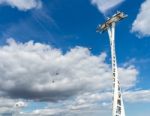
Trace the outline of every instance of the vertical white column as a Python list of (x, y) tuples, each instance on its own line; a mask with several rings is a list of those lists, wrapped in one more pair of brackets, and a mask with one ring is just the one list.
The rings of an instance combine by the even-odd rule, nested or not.
[[(115, 24), (114, 22), (110, 28), (108, 28), (109, 41), (110, 39), (111, 52), (112, 68), (113, 84), (113, 101), (112, 112), (112, 116), (125, 116), (124, 106), (123, 105), (123, 101), (122, 99), (120, 87), (118, 77), (117, 61), (116, 59), (115, 44)], [(119, 113), (118, 107), (120, 108), (120, 112)], [(119, 99), (121, 103), (118, 102)]]
[(116, 81), (117, 81), (116, 66), (116, 62), (115, 47), (114, 46), (115, 42), (114, 44), (115, 34), (115, 22), (114, 24), (113, 22), (112, 27), (109, 28), (108, 31), (110, 43), (111, 49), (111, 53), (112, 67), (112, 74), (113, 78), (112, 76), (113, 80), (113, 99), (112, 112), (112, 116), (116, 116), (117, 101), (117, 86)]
[(122, 109), (121, 116), (125, 116), (125, 112), (124, 105), (122, 97), (121, 98)]

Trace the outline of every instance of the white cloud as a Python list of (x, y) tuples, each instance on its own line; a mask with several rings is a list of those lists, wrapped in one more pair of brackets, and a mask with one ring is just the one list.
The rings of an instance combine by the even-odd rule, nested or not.
[(91, 0), (91, 2), (92, 4), (97, 6), (100, 12), (102, 12), (104, 14), (109, 10), (113, 8), (123, 2), (125, 0)]
[(59, 114), (65, 111), (62, 109), (37, 109), (39, 110), (35, 110), (30, 114), (34, 115), (33, 114), (35, 115), (46, 116), (53, 116), (57, 114)]
[(120, 80), (121, 85), (123, 88), (124, 89), (128, 89), (134, 87), (137, 83), (137, 78), (135, 78), (135, 75), (138, 75), (138, 71), (136, 70), (134, 66), (131, 65), (125, 68), (118, 68)]
[[(19, 109), (15, 115), (16, 116), (37, 116), (35, 115), (44, 116), (48, 115), (53, 116), (91, 116), (104, 115), (106, 116), (111, 115), (111, 106), (112, 94), (111, 90), (112, 86), (111, 71), (111, 65), (105, 62), (106, 57), (106, 53), (102, 53), (98, 56), (93, 56), (87, 48), (79, 47), (72, 48), (72, 49), (64, 54), (60, 49), (55, 49), (48, 45), (39, 43), (35, 43), (31, 41), (25, 43), (21, 43), (17, 42), (12, 39), (8, 39), (8, 45), (0, 46), (0, 76), (1, 74), (0, 83), (0, 112), (12, 112), (16, 111), (12, 108), (16, 108), (16, 104), (19, 104), (20, 108), (26, 107), (26, 102), (18, 100), (18, 98), (31, 99), (35, 101), (41, 99), (41, 100), (50, 101), (48, 106), (43, 109), (34, 109), (31, 113), (24, 112)], [(119, 68), (119, 76), (122, 86), (125, 90), (130, 89), (135, 86), (137, 79), (138, 72), (135, 67), (130, 64), (124, 66)], [(123, 95), (124, 100), (128, 102), (150, 102), (150, 90), (139, 90), (137, 91), (126, 91)], [(10, 99), (6, 99), (7, 96)]]
[[(88, 48), (78, 47), (73, 48), (69, 51), (64, 54), (60, 49), (56, 49), (48, 45), (39, 43), (35, 43), (31, 41), (25, 43), (21, 43), (17, 42), (12, 39), (8, 39), (8, 45), (0, 46), (0, 76), (1, 74), (0, 83), (0, 99), (2, 102), (4, 97), (9, 97), (12, 101), (10, 103), (9, 101), (5, 103), (1, 104), (1, 110), (6, 111), (10, 109), (13, 105), (18, 104), (21, 108), (26, 106), (26, 102), (19, 102), (13, 99), (26, 99), (35, 101), (40, 100), (50, 101), (48, 107), (44, 109), (36, 109), (29, 113), (21, 112), (17, 115), (27, 115), (31, 116), (40, 115), (45, 116), (44, 112), (50, 115), (55, 116), (59, 115), (74, 116), (78, 115), (87, 116), (98, 113), (106, 115), (110, 109), (111, 105), (112, 94), (111, 89), (112, 89), (111, 66), (105, 62), (106, 57), (106, 53), (102, 53), (98, 56), (92, 55)], [(135, 86), (137, 78), (138, 72), (134, 66), (128, 65), (128, 66), (119, 68), (119, 76), (123, 89), (129, 89)], [(12, 104), (6, 107), (8, 103)], [(83, 111), (85, 113), (80, 113)]]
[(3, 5), (8, 5), (14, 8), (15, 7), (19, 9), (19, 10), (23, 10), (24, 11), (29, 10), (35, 8), (39, 8), (43, 5), (42, 4), (41, 0), (0, 0), (0, 4)]
[(10, 113), (16, 114), (14, 113), (19, 113), (20, 112), (22, 108), (27, 107), (27, 104), (24, 100), (14, 99), (4, 97), (0, 97), (0, 115), (7, 113), (12, 114)]
[[(112, 94), (111, 92), (106, 92), (100, 93), (96, 92), (98, 93), (86, 93), (77, 97), (74, 104), (70, 107), (73, 110), (80, 110), (84, 108), (89, 109), (87, 108), (95, 107), (92, 105), (96, 105), (96, 107), (102, 107), (100, 108), (104, 107), (109, 110), (110, 108), (111, 110)], [(135, 91), (127, 91), (123, 93), (123, 95), (124, 101), (125, 101), (129, 103), (145, 103), (150, 102), (150, 90), (139, 90)]]
[(102, 109), (104, 107), (108, 108), (107, 109), (111, 108), (107, 105), (110, 105), (112, 96), (112, 92), (104, 92), (98, 93), (100, 92), (94, 93), (95, 92), (91, 93), (93, 92), (89, 93), (85, 93), (76, 97), (77, 98), (73, 101), (75, 102), (70, 105), (72, 106), (69, 106), (69, 109), (72, 110), (79, 110), (83, 109), (81, 110), (88, 109), (96, 109), (94, 108), (98, 109), (95, 107), (98, 107)]
[[(65, 54), (62, 53), (61, 50), (52, 48), (52, 47), (44, 44), (38, 43), (33, 43), (32, 41), (25, 43), (17, 43), (12, 39), (8, 40), (9, 44), (4, 46), (0, 48), (0, 76), (1, 74), (0, 83), (0, 90), (1, 96), (6, 96), (14, 98), (18, 98), (31, 99), (35, 100), (36, 99), (52, 101), (57, 101), (67, 99), (70, 97), (78, 95), (80, 93), (92, 92), (97, 91), (111, 91), (112, 84), (111, 73), (111, 66), (105, 62), (106, 55), (107, 54), (103, 53), (99, 56), (93, 56), (87, 48), (77, 47), (72, 49)], [(135, 85), (138, 72), (134, 67), (128, 67), (126, 68), (119, 68), (120, 78), (123, 88), (127, 89), (132, 87)]]
[(150, 24), (149, 26), (150, 18), (149, 16), (150, 12), (150, 7), (149, 9), (150, 4), (150, 0), (146, 0), (141, 6), (140, 11), (132, 25), (132, 32), (134, 32), (138, 33), (138, 36), (150, 36)]
[[(43, 109), (38, 109), (33, 111), (29, 113), (20, 113), (21, 116), (24, 115), (34, 116), (37, 115), (48, 116), (46, 115), (54, 116), (58, 116), (62, 115), (69, 116), (74, 116), (78, 115), (79, 116), (88, 116), (93, 115), (91, 116), (96, 116), (101, 114), (101, 115), (103, 114), (107, 116), (111, 114), (112, 102), (111, 104), (112, 97), (112, 93), (110, 92), (98, 93), (94, 93), (90, 92), (92, 93), (85, 93), (77, 96), (75, 100), (71, 100), (70, 103), (66, 103), (65, 101), (65, 106), (56, 108), (51, 108), (51, 107)], [(134, 104), (135, 103), (149, 103), (150, 101), (150, 90), (140, 90), (136, 91), (127, 91), (123, 93), (123, 97), (126, 102)], [(61, 104), (63, 103), (58, 103)]]
[(137, 91), (129, 91), (124, 93), (125, 99), (127, 102), (150, 102), (150, 90), (139, 90)]
[[(98, 56), (93, 56), (87, 48), (79, 47), (72, 48), (72, 49), (64, 54), (60, 49), (55, 49), (48, 45), (39, 43), (35, 43), (31, 41), (25, 43), (21, 43), (17, 42), (12, 39), (8, 39), (8, 45), (0, 46), (0, 76), (1, 74), (0, 83), (0, 112), (15, 112), (17, 111), (16, 116), (34, 116), (38, 115), (47, 116), (47, 115), (54, 116), (59, 116), (63, 115), (68, 116), (96, 116), (100, 114), (106, 116), (111, 114), (111, 106), (112, 94), (111, 90), (112, 86), (111, 71), (111, 65), (105, 62), (106, 57), (106, 53), (102, 53)], [(122, 86), (125, 90), (130, 89), (135, 86), (137, 79), (138, 72), (135, 67), (130, 64), (124, 66), (119, 68), (119, 76)], [(124, 100), (128, 102), (149, 102), (150, 94), (149, 90), (141, 90), (137, 91), (126, 91), (123, 95)], [(40, 99), (41, 100), (50, 101), (47, 106), (43, 109), (34, 109), (31, 113), (23, 112), (20, 108), (26, 107), (26, 102), (18, 100), (19, 98), (28, 99), (35, 101)], [(19, 107), (14, 107), (18, 104)], [(10, 99), (6, 99), (7, 96)], [(18, 110), (14, 109), (18, 108)]]

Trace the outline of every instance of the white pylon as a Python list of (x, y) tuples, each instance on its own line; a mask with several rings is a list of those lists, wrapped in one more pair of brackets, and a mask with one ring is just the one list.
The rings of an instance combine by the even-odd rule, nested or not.
[(112, 112), (112, 116), (125, 116), (125, 113), (123, 101), (121, 92), (120, 83), (118, 79), (118, 75), (117, 62), (116, 58), (115, 45), (115, 23), (116, 22), (112, 23), (112, 26), (108, 28), (108, 33), (110, 42), (111, 50), (112, 67), (112, 71), (113, 83), (113, 97)]

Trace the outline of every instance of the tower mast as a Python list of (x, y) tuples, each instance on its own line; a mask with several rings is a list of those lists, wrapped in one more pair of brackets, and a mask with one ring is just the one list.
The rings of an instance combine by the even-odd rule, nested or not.
[(125, 113), (123, 101), (121, 91), (120, 83), (118, 77), (117, 61), (116, 57), (115, 44), (115, 26), (117, 22), (127, 17), (127, 15), (126, 15), (122, 12), (118, 12), (115, 14), (110, 18), (103, 24), (98, 26), (97, 31), (97, 32), (101, 32), (108, 31), (109, 39), (110, 40), (111, 52), (112, 67), (112, 71), (113, 85), (113, 95), (112, 112), (112, 116), (125, 116)]

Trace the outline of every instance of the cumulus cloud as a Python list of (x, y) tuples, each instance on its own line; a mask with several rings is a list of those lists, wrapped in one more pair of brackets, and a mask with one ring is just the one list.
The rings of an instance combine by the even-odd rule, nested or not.
[(8, 5), (14, 8), (15, 7), (19, 9), (19, 10), (23, 10), (24, 11), (29, 10), (35, 8), (39, 8), (43, 5), (42, 4), (41, 0), (0, 0), (0, 4), (3, 5)]
[[(82, 95), (80, 95), (76, 98), (74, 102), (76, 103), (72, 104), (72, 107), (69, 107), (73, 110), (78, 110), (86, 108), (93, 107), (93, 105), (96, 105), (98, 107), (102, 107), (100, 108), (104, 107), (108, 109), (111, 109), (112, 95), (112, 93), (110, 92), (104, 92), (98, 93), (99, 92), (95, 93), (86, 93)], [(150, 102), (150, 90), (135, 90), (137, 91), (131, 90), (133, 91), (127, 91), (123, 92), (123, 96), (124, 100), (125, 101), (129, 103), (133, 103), (138, 102), (142, 103), (146, 102), (144, 103)]]
[[(38, 109), (34, 110), (33, 111), (29, 113), (21, 112), (20, 111), (19, 116), (21, 115), (22, 116), (26, 115), (33, 116), (40, 115), (45, 116), (49, 115), (50, 116), (59, 116), (63, 115), (68, 116), (77, 116), (75, 115), (82, 116), (91, 116), (89, 115), (96, 116), (101, 114), (105, 115), (109, 115), (111, 114), (110, 110), (111, 112), (112, 98), (112, 92), (92, 93), (92, 92), (90, 93), (86, 93), (79, 95), (73, 100), (70, 101), (70, 103), (66, 103), (65, 101), (65, 107), (63, 104), (63, 107), (51, 108), (52, 107), (42, 109)], [(150, 102), (150, 90), (140, 90), (136, 91), (127, 91), (123, 93), (124, 100), (129, 103), (146, 103)], [(62, 104), (64, 103), (59, 103)]]
[[(82, 93), (98, 91), (111, 91), (112, 85), (111, 70), (111, 66), (105, 62), (106, 54), (104, 53), (98, 56), (93, 56), (87, 48), (80, 47), (76, 47), (72, 49), (64, 54), (58, 49), (52, 48), (51, 46), (39, 43), (33, 43), (32, 41), (25, 43), (17, 43), (12, 39), (8, 39), (8, 45), (1, 46), (0, 51), (0, 76), (1, 74), (0, 83), (0, 96), (5, 96), (18, 99), (19, 98), (35, 100), (43, 100), (55, 102), (57, 101), (64, 100)], [(134, 67), (128, 67), (126, 68), (120, 68), (119, 70), (121, 83), (123, 88), (127, 89), (133, 87), (135, 84), (135, 82), (138, 72)]]
[[(118, 68), (119, 74), (120, 78), (121, 77), (120, 81), (121, 85), (123, 88), (124, 89), (128, 89), (134, 87), (137, 83), (137, 78), (134, 77), (137, 76), (139, 72), (136, 70), (134, 66), (131, 65), (125, 68)], [(129, 77), (126, 77), (127, 76)]]
[(150, 7), (149, 9), (150, 4), (150, 0), (146, 0), (141, 6), (140, 11), (132, 25), (132, 32), (134, 32), (138, 33), (138, 36), (150, 36), (150, 24), (149, 26), (150, 18), (149, 16), (150, 12)]
[(20, 100), (3, 97), (0, 97), (0, 115), (10, 114), (8, 115), (19, 113), (20, 112), (22, 108), (27, 107), (27, 103), (23, 100)]
[(15, 104), (17, 102), (15, 100), (7, 98), (1, 97), (0, 98), (0, 113), (8, 112), (12, 112)]
[(85, 93), (76, 97), (76, 99), (75, 99), (73, 104), (69, 107), (71, 110), (79, 110), (83, 109), (81, 110), (88, 109), (92, 109), (90, 108), (95, 109), (95, 108), (97, 109), (96, 107), (102, 108), (107, 106), (107, 110), (109, 107), (108, 105), (110, 105), (112, 96), (112, 92), (104, 92), (98, 93), (100, 92), (95, 93), (97, 92), (93, 93), (92, 92), (90, 93)]
[(150, 102), (150, 90), (141, 90), (137, 91), (129, 91), (124, 93), (125, 99), (126, 101), (131, 102)]
[[(40, 43), (35, 43), (31, 41), (24, 43), (17, 42), (13, 39), (8, 39), (7, 44), (0, 47), (0, 76), (1, 74), (0, 83), (0, 100), (4, 100), (1, 98), (9, 98), (8, 102), (1, 104), (1, 110), (8, 112), (11, 107), (18, 109), (18, 116), (23, 115), (27, 115), (32, 116), (39, 115), (46, 116), (47, 114), (52, 116), (63, 115), (69, 116), (84, 115), (88, 116), (93, 114), (93, 112), (102, 114), (107, 115), (111, 107), (112, 93), (112, 82), (111, 65), (105, 62), (106, 57), (107, 57), (106, 53), (102, 53), (98, 56), (92, 55), (88, 48), (78, 47), (73, 48), (68, 51), (64, 53), (59, 49), (54, 48), (49, 45), (44, 44)], [(119, 80), (120, 78), (122, 89), (126, 90), (130, 89), (135, 86), (137, 78), (138, 72), (134, 66), (128, 65), (128, 66), (119, 68)], [(30, 100), (37, 101), (47, 101), (50, 105), (43, 109), (36, 109), (29, 113), (21, 112), (19, 108), (27, 107), (26, 102), (22, 101), (18, 101), (18, 99)], [(127, 100), (130, 97), (126, 97)], [(85, 113), (81, 113), (82, 110)], [(7, 103), (11, 103), (10, 105)]]
[[(89, 115), (95, 116), (99, 114), (103, 115), (107, 115), (111, 112), (112, 90), (111, 65), (106, 63), (105, 60), (107, 56), (106, 53), (102, 53), (98, 56), (92, 55), (88, 48), (78, 47), (73, 48), (65, 53), (64, 53), (59, 49), (54, 48), (49, 45), (44, 44), (40, 43), (35, 43), (31, 41), (24, 43), (17, 42), (13, 39), (8, 39), (7, 44), (0, 47), (0, 76), (1, 74), (0, 83), (0, 112), (4, 113), (9, 112), (13, 112), (17, 116), (34, 116), (38, 115), (47, 116), (59, 116), (63, 115), (68, 116), (91, 116)], [(150, 92), (149, 90), (145, 90), (131, 91), (131, 87), (135, 87), (137, 79), (138, 72), (134, 66), (129, 64), (124, 67), (119, 67), (119, 79), (120, 79), (122, 88), (126, 90), (123, 94), (124, 100), (128, 102), (149, 102)], [(49, 105), (43, 108), (35, 109), (30, 112), (24, 112), (20, 109), (27, 106), (26, 99), (35, 101), (40, 100), (47, 101)], [(17, 99), (21, 99), (25, 99), (22, 101)]]
[(104, 14), (109, 10), (113, 8), (123, 2), (125, 0), (91, 0), (91, 2), (94, 6), (95, 4), (101, 13), (102, 12)]

